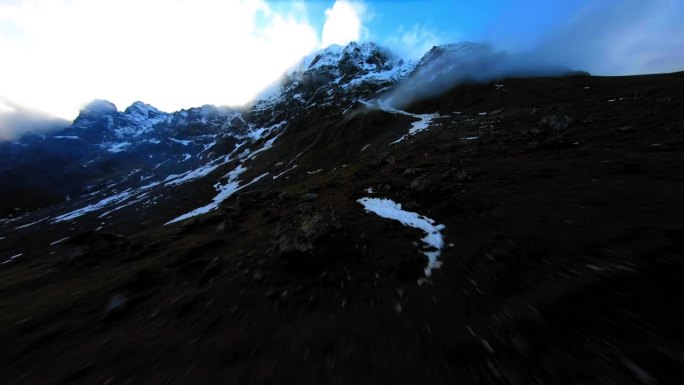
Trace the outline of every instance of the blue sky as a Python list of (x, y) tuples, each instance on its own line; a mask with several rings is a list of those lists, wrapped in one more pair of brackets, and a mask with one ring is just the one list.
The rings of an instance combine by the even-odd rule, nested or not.
[(684, 0), (312, 0), (0, 0), (0, 85), (0, 140), (8, 130), (7, 115), (32, 112), (73, 120), (83, 105), (96, 98), (112, 100), (120, 109), (139, 99), (168, 111), (205, 104), (240, 105), (251, 99), (304, 56), (331, 43), (345, 44), (353, 40), (372, 40), (388, 47), (403, 57), (417, 59), (432, 46), (465, 40), (491, 43), (495, 49), (503, 51), (524, 51), (560, 62), (569, 67), (603, 75), (619, 75), (684, 70)]
[[(649, 41), (650, 48), (641, 47), (645, 54), (652, 55), (656, 51), (684, 50), (684, 1), (677, 0), (424, 0), (392, 1), (384, 0), (359, 2), (365, 6), (364, 25), (367, 33), (364, 37), (392, 47), (406, 55), (419, 56), (431, 42), (441, 44), (465, 40), (491, 42), (497, 49), (518, 51), (533, 49), (564, 29), (568, 35), (576, 31), (566, 31), (580, 19), (589, 19), (590, 30), (579, 33), (578, 39), (587, 38), (577, 44), (591, 45), (592, 36), (583, 33), (595, 34), (596, 40), (607, 39), (606, 45), (624, 45), (629, 39)], [(630, 66), (629, 61), (637, 58), (625, 56), (622, 65), (594, 66), (593, 71), (608, 74), (624, 74), (669, 71), (684, 67), (680, 60), (683, 56), (679, 55), (668, 64), (659, 62), (650, 67)], [(318, 29), (323, 25), (322, 11), (332, 5), (333, 1), (306, 2), (314, 15), (320, 15), (314, 22)], [(408, 44), (401, 39), (404, 35), (415, 38), (415, 44)], [(636, 57), (640, 50), (634, 47), (630, 53)]]

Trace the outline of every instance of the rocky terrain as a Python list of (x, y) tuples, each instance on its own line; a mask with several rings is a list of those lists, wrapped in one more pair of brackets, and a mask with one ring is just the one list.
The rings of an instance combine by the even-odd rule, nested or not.
[(684, 301), (680, 282), (684, 272), (684, 161), (684, 73), (626, 77), (564, 76), (489, 79), (458, 85), (441, 94), (392, 105), (393, 91), (413, 81), (436, 60), (464, 60), (459, 45), (433, 49), (419, 63), (404, 62), (382, 47), (369, 43), (329, 48), (311, 56), (285, 76), (280, 86), (245, 109), (202, 107), (168, 114), (139, 102), (122, 111), (104, 101), (94, 102), (64, 131), (3, 145), (0, 158), (4, 216), (0, 223), (0, 378), (3, 384), (392, 383), (476, 383), (679, 384), (684, 376)]

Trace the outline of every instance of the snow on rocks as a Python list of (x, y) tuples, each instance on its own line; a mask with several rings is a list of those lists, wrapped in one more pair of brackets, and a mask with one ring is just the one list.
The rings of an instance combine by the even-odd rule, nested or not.
[(417, 121), (412, 123), (408, 133), (404, 135), (390, 144), (396, 144), (425, 130), (428, 128), (433, 119), (441, 117), (439, 113), (425, 114), (415, 114), (405, 111), (397, 109), (392, 107), (387, 100), (374, 100), (370, 102), (359, 100), (359, 102), (369, 108), (378, 109), (391, 113), (409, 116), (418, 119)]
[(272, 177), (274, 180), (279, 178), (290, 171), (291, 171), (299, 166), (296, 164), (291, 167)]
[(90, 212), (97, 211), (109, 205), (114, 204), (125, 201), (131, 197), (132, 193), (131, 189), (128, 189), (120, 193), (105, 198), (95, 203), (87, 205), (88, 206), (67, 213), (59, 216), (54, 219), (51, 223), (56, 223), (71, 220), (84, 215)]
[(164, 224), (167, 225), (185, 220), (217, 209), (220, 204), (231, 196), (236, 192), (256, 182), (268, 174), (268, 173), (263, 174), (255, 178), (250, 182), (240, 187), (239, 181), (237, 179), (239, 175), (247, 170), (241, 164), (225, 176), (229, 179), (226, 184), (217, 184), (216, 187), (219, 193), (214, 197), (210, 203), (206, 205), (193, 210), (185, 214), (179, 216)]
[[(238, 157), (240, 164), (225, 176), (229, 180), (224, 184), (218, 183), (214, 186), (218, 192), (209, 204), (198, 208), (169, 221), (165, 225), (175, 223), (196, 216), (210, 212), (218, 208), (220, 204), (231, 196), (236, 192), (258, 181), (269, 174), (268, 172), (256, 177), (248, 183), (244, 185), (239, 184), (238, 177), (248, 169), (242, 165), (245, 161), (254, 159), (256, 155), (271, 148), (273, 144), (280, 134), (278, 134), (267, 140), (263, 144), (260, 148), (254, 151), (244, 150)], [(272, 130), (282, 127), (282, 123), (263, 129), (252, 130), (252, 139), (262, 138), (271, 134)], [(236, 152), (243, 144), (239, 144), (225, 159), (224, 164), (230, 161), (230, 155)]]
[(413, 122), (409, 132), (390, 144), (395, 144), (415, 135), (420, 132), (426, 130), (433, 119), (441, 116), (437, 113), (432, 114), (412, 115), (413, 116), (420, 119), (419, 121)]
[(440, 231), (444, 229), (445, 225), (435, 224), (434, 220), (414, 212), (402, 210), (401, 205), (389, 199), (364, 197), (356, 201), (365, 207), (366, 212), (371, 212), (381, 217), (398, 221), (404, 225), (422, 230), (427, 234), (422, 240), (424, 244), (433, 250), (421, 252), (428, 257), (428, 263), (424, 270), (425, 277), (430, 277), (433, 269), (439, 268), (442, 263), (438, 260), (444, 245), (444, 238)]

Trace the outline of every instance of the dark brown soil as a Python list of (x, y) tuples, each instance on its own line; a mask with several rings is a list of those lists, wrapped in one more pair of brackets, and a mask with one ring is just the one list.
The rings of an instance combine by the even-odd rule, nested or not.
[[(262, 154), (247, 175), (260, 175), (267, 167), (303, 152), (289, 178), (243, 190), (210, 214), (168, 227), (161, 224), (211, 196), (211, 182), (178, 188), (175, 203), (153, 208), (144, 216), (129, 208), (104, 232), (92, 232), (98, 221), (59, 225), (35, 225), (30, 232), (8, 232), (0, 245), (2, 255), (25, 251), (21, 261), (0, 267), (0, 384), (352, 384), (359, 383), (424, 384), (682, 384), (684, 373), (684, 73), (663, 75), (607, 78), (508, 79), (495, 84), (463, 86), (437, 99), (416, 103), (410, 111), (442, 114), (428, 130), (393, 146), (387, 144), (407, 131), (411, 118), (361, 109), (351, 117), (331, 107), (312, 110), (288, 130), (274, 148)], [(419, 283), (426, 261), (420, 250), (421, 232), (365, 212), (357, 201), (370, 186), (378, 197), (389, 198), (446, 226), (443, 265), (428, 282)], [(277, 239), (313, 216), (324, 223), (309, 249), (279, 248)], [(69, 241), (47, 246), (68, 234)]]

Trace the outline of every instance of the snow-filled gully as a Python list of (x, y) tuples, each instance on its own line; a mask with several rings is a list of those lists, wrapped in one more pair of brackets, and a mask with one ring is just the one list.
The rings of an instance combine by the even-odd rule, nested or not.
[(436, 224), (434, 220), (414, 212), (402, 210), (401, 205), (389, 199), (375, 198), (369, 198), (365, 197), (357, 200), (358, 203), (362, 204), (367, 212), (371, 212), (381, 217), (398, 221), (404, 225), (422, 230), (426, 233), (425, 237), (421, 239), (425, 245), (432, 250), (421, 252), (428, 257), (428, 263), (424, 270), (425, 277), (431, 277), (433, 269), (439, 268), (442, 264), (439, 260), (444, 244), (444, 238), (440, 231), (446, 228), (444, 225)]
[(376, 108), (386, 112), (408, 116), (419, 119), (418, 121), (413, 122), (409, 131), (398, 139), (389, 144), (396, 144), (417, 134), (427, 129), (431, 123), (433, 119), (441, 117), (439, 113), (427, 114), (415, 114), (394, 108), (389, 105), (388, 101), (377, 101), (370, 102), (359, 100), (360, 104), (361, 103), (369, 108)]

